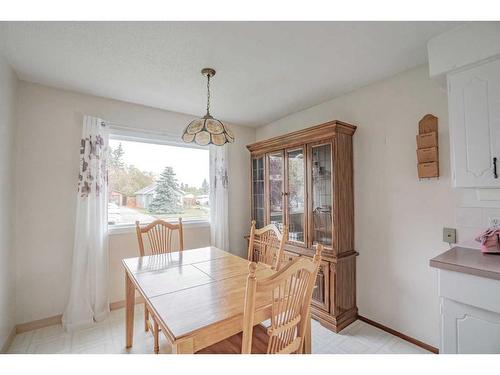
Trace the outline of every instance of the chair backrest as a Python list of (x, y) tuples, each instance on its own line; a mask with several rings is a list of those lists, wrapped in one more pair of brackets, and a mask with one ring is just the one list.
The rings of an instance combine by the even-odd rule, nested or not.
[(307, 321), (310, 317), (310, 305), (316, 278), (320, 265), (323, 246), (319, 244), (316, 249), (316, 254), (312, 260), (304, 257), (300, 257), (289, 263), (273, 275), (262, 279), (256, 277), (257, 264), (253, 262), (249, 265), (249, 275), (247, 281), (243, 322), (242, 354), (247, 354), (251, 353), (255, 311), (256, 307), (256, 297), (271, 294), (271, 326), (266, 330), (269, 337), (267, 354), (281, 354), (300, 353), (303, 348), (305, 331), (307, 327)]
[(151, 254), (168, 253), (174, 251), (172, 248), (172, 234), (174, 231), (178, 231), (179, 245), (178, 251), (183, 251), (183, 233), (182, 218), (178, 218), (178, 224), (172, 224), (162, 220), (156, 220), (149, 224), (141, 228), (139, 221), (136, 221), (136, 230), (139, 247), (140, 256), (145, 256), (145, 248), (143, 239), (143, 235), (146, 234), (150, 246)]
[(262, 228), (258, 229), (255, 228), (256, 223), (254, 219), (251, 224), (251, 228), (249, 240), (248, 255), (248, 260), (267, 264), (274, 269), (279, 269), (284, 253), (284, 246), (286, 239), (288, 236), (288, 227), (284, 226), (282, 234), (276, 226), (277, 225), (271, 224), (267, 225)]

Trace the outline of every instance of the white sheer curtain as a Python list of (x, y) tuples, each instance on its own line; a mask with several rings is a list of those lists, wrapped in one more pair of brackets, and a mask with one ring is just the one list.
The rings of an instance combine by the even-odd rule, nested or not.
[(104, 122), (100, 119), (85, 115), (83, 123), (83, 130), (80, 148), (80, 170), (78, 183), (77, 206), (73, 253), (72, 276), (69, 302), (63, 315), (63, 325), (66, 330), (73, 330), (89, 325), (95, 321), (103, 320), (109, 314), (108, 287), (108, 248), (107, 225), (107, 172), (108, 150), (108, 132)]
[(212, 246), (229, 251), (228, 206), (228, 174), (227, 170), (228, 156), (228, 146), (218, 146), (210, 145), (210, 220), (211, 242)]

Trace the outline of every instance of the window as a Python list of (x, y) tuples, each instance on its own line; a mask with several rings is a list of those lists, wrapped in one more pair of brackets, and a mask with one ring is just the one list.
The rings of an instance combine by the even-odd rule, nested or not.
[(209, 212), (209, 151), (205, 149), (175, 146), (144, 141), (133, 141), (124, 138), (112, 137), (110, 143), (108, 225), (113, 226), (121, 226), (134, 224), (136, 220), (146, 224), (158, 218), (169, 221), (177, 221), (177, 217), (182, 217), (183, 221), (192, 220), (208, 220)]

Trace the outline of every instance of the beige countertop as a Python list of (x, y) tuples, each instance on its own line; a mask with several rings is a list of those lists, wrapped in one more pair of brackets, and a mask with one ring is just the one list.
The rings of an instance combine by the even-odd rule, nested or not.
[(430, 266), (436, 268), (459, 272), (492, 279), (500, 280), (500, 254), (483, 254), (480, 250), (461, 247), (455, 247), (430, 260)]

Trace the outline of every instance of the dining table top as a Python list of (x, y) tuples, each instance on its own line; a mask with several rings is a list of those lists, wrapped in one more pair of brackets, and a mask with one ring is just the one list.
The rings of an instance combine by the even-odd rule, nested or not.
[[(197, 249), (132, 258), (122, 260), (127, 276), (142, 296), (156, 318), (162, 330), (172, 344), (188, 338), (192, 339), (193, 351), (200, 349), (223, 337), (228, 337), (241, 331), (242, 326), (246, 284), (249, 261), (215, 247), (206, 247)], [(264, 320), (269, 318), (270, 296), (258, 296), (256, 319)], [(268, 265), (258, 264), (257, 277), (271, 276), (274, 272)]]

